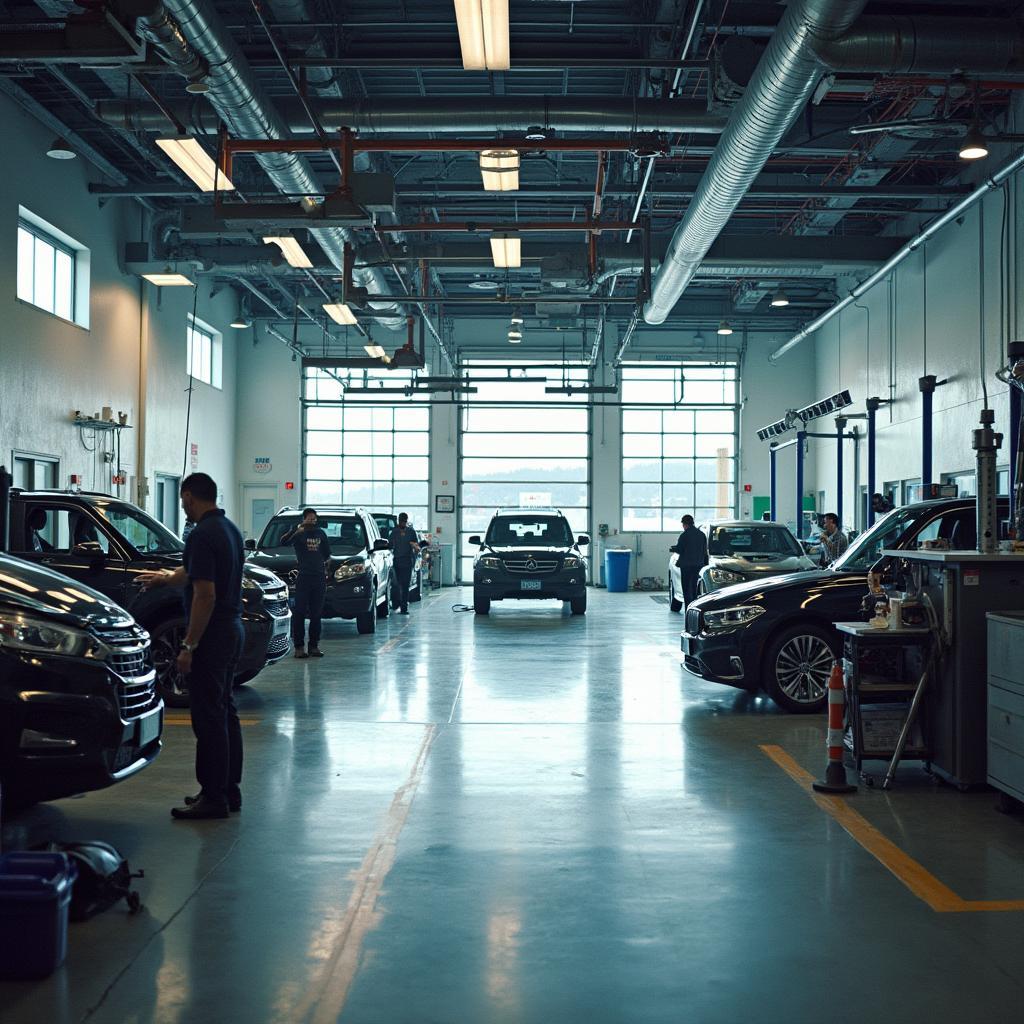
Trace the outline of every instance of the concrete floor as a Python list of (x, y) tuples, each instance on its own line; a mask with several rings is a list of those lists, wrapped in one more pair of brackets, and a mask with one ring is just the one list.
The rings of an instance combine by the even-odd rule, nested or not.
[[(823, 767), (823, 720), (782, 715), (767, 700), (699, 681), (679, 668), (679, 617), (651, 595), (592, 592), (588, 616), (574, 619), (553, 603), (497, 605), (487, 620), (450, 610), (470, 592), (446, 589), (383, 624), (375, 637), (358, 637), (352, 623), (328, 622), (323, 662), (283, 662), (240, 692), (247, 747), (244, 812), (226, 822), (172, 823), (167, 810), (192, 788), (192, 736), (181, 714), (172, 714), (162, 757), (142, 775), (109, 791), (39, 807), (6, 826), (5, 849), (51, 835), (112, 840), (147, 877), (139, 884), (147, 908), (133, 919), (119, 908), (72, 928), (67, 966), (43, 984), (0, 984), (2, 1022), (388, 1022), (820, 1022), (1020, 1021), (1024, 1002), (1024, 910), (989, 912), (968, 901), (955, 912), (936, 912), (856, 841), (845, 828), (760, 749), (776, 744), (816, 776)], [(963, 901), (1024, 899), (1024, 819), (996, 814), (992, 793), (959, 794), (907, 766), (891, 794), (865, 788), (846, 802)]]

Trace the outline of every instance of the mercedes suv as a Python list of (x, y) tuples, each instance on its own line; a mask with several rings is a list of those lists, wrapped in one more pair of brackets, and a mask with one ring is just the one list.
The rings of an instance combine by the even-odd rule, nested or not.
[(469, 542), (480, 546), (474, 561), (474, 611), (479, 615), (489, 614), (491, 602), (509, 599), (554, 599), (569, 602), (574, 615), (584, 615), (587, 605), (587, 561), (580, 548), (590, 543), (586, 535), (575, 537), (566, 517), (555, 508), (503, 508), (496, 511), (483, 538), (476, 536), (469, 537)]
[[(375, 633), (377, 618), (386, 618), (390, 612), (392, 558), (389, 541), (381, 538), (373, 516), (364, 509), (318, 506), (319, 525), (329, 537), (331, 550), (323, 617), (355, 619), (359, 634)], [(292, 596), (298, 575), (296, 555), (290, 543), (284, 543), (282, 539), (302, 521), (302, 510), (288, 507), (282, 509), (271, 518), (258, 541), (246, 540), (250, 561), (284, 579)]]
[(10, 556), (0, 555), (0, 789), (10, 806), (59, 798), (109, 786), (141, 771), (153, 761), (160, 750), (164, 707), (156, 688), (148, 634), (127, 613), (101, 593), (53, 571)]
[[(11, 550), (19, 557), (61, 573), (99, 591), (130, 612), (151, 635), (158, 686), (167, 706), (184, 707), (189, 703), (187, 680), (177, 671), (176, 660), (186, 625), (183, 589), (163, 587), (145, 591), (135, 581), (140, 572), (180, 567), (184, 544), (162, 524), (138, 506), (108, 495), (77, 492), (33, 492), (14, 490), (11, 503)], [(284, 582), (264, 570), (247, 566), (243, 575), (243, 622), (245, 642), (235, 675), (236, 686), (254, 679), (267, 665), (285, 656), (290, 648), (290, 614)]]

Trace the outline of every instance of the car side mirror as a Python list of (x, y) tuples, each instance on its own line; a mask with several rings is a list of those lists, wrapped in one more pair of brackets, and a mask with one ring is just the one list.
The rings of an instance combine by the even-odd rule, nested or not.
[(244, 546), (245, 550), (250, 551), (255, 551), (257, 547), (255, 539), (249, 538), (244, 541)]
[(576, 540), (577, 545), (589, 545), (590, 541), (589, 536), (585, 535), (580, 535)]
[(90, 568), (95, 569), (102, 568), (106, 563), (106, 554), (98, 541), (83, 541), (73, 547), (71, 552), (73, 556), (89, 560)]
[(469, 537), (469, 543), (478, 545), (482, 544), (482, 538), (478, 535), (474, 535)]
[(385, 539), (379, 538), (374, 542), (373, 549), (375, 551), (383, 551), (392, 549), (389, 541)]

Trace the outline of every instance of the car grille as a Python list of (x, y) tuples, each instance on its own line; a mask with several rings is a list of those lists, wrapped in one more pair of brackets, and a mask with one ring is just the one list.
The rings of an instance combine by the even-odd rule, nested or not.
[(119, 687), (119, 701), (122, 720), (130, 720), (138, 717), (153, 707), (156, 700), (155, 681), (155, 673), (146, 682), (124, 683)]
[(153, 707), (157, 700), (155, 685), (155, 674), (150, 664), (150, 642), (148, 634), (138, 626), (120, 630), (96, 631), (108, 650), (106, 662), (113, 672), (121, 678), (118, 687), (119, 707), (122, 719), (127, 721), (138, 717)]
[(558, 567), (558, 560), (522, 559), (505, 559), (503, 563), (505, 570), (511, 573), (528, 573), (533, 574), (554, 572)]
[(686, 632), (692, 635), (696, 635), (700, 633), (701, 617), (699, 609), (694, 608), (692, 609), (687, 609), (685, 617), (685, 626)]
[(287, 598), (283, 596), (272, 600), (266, 600), (264, 603), (264, 608), (268, 614), (274, 617), (283, 617), (287, 615), (289, 611), (289, 606)]
[(282, 634), (273, 638), (268, 645), (268, 658), (275, 658), (287, 653), (289, 642), (289, 638), (287, 634)]

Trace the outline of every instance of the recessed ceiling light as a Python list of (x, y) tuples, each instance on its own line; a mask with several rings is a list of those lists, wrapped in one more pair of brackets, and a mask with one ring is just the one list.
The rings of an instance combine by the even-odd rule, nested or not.
[(46, 153), (47, 156), (56, 160), (70, 160), (75, 159), (77, 155), (67, 142), (62, 138), (57, 138), (51, 144)]

